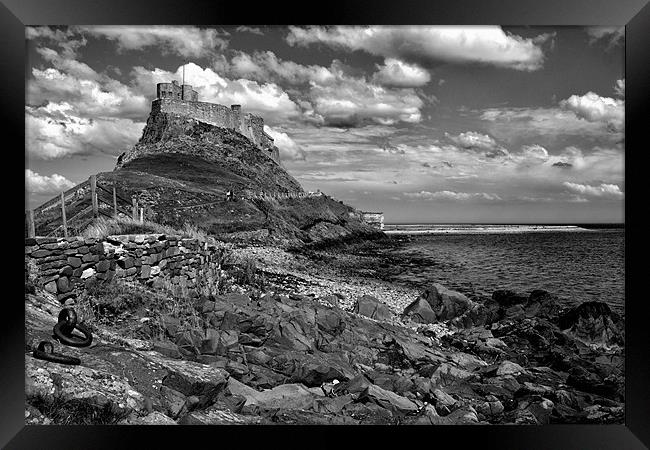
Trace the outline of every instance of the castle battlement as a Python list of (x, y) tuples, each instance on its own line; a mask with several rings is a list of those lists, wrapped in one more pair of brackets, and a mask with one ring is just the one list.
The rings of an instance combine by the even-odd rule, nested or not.
[(264, 119), (249, 113), (242, 114), (240, 105), (227, 106), (213, 103), (198, 101), (198, 94), (191, 85), (184, 84), (180, 86), (175, 80), (170, 83), (158, 83), (157, 88), (157, 97), (152, 103), (152, 113), (159, 112), (172, 113), (192, 118), (219, 127), (231, 129), (240, 133), (249, 139), (268, 156), (279, 164), (279, 150), (275, 147), (273, 138), (264, 131)]

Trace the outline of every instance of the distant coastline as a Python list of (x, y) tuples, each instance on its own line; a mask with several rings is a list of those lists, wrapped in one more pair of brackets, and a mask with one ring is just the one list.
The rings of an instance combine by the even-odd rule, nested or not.
[(494, 234), (541, 232), (582, 232), (624, 229), (624, 224), (433, 224), (429, 223), (405, 224), (391, 224), (385, 224), (383, 232), (387, 234)]

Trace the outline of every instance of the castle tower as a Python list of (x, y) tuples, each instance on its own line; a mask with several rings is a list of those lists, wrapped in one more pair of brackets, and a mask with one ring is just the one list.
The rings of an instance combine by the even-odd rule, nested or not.
[(192, 86), (187, 84), (184, 84), (181, 86), (182, 90), (182, 100), (187, 101), (198, 101), (198, 92), (194, 91)]

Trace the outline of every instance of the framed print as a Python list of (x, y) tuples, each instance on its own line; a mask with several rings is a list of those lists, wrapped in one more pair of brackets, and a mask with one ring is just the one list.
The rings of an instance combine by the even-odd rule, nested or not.
[(650, 9), (643, 0), (618, 2), (485, 2), (329, 3), (324, 5), (238, 4), (223, 2), (86, 2), (57, 0), (2, 2), (4, 132), (18, 139), (5, 153), (14, 173), (15, 148), (24, 147), (25, 202), (10, 215), (23, 215), (24, 291), (7, 297), (3, 345), (2, 444), (7, 448), (94, 448), (174, 446), (195, 442), (302, 442), (294, 438), (368, 438), (448, 441), (450, 445), (504, 448), (648, 448), (648, 337), (639, 269), (641, 226), (641, 195), (644, 116), (648, 94)]

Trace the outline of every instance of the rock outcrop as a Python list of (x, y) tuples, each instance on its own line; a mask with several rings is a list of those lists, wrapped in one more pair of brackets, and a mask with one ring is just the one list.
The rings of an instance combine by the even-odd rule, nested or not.
[[(104, 411), (93, 415), (97, 423), (152, 424), (262, 424), (267, 423), (334, 424), (623, 423), (623, 346), (591, 347), (580, 342), (590, 335), (592, 321), (607, 325), (607, 336), (619, 336), (620, 326), (601, 305), (583, 305), (554, 316), (559, 307), (553, 296), (537, 292), (524, 302), (518, 298), (517, 304), (539, 304), (534, 315), (515, 320), (506, 316), (509, 301), (493, 311), (497, 319), (486, 326), (451, 328), (451, 332), (438, 336), (425, 324), (407, 327), (397, 323), (394, 316), (376, 314), (381, 304), (370, 298), (360, 299), (357, 315), (331, 305), (327, 299), (268, 293), (262, 296), (235, 293), (201, 298), (192, 303), (192, 322), (160, 316), (162, 335), (143, 322), (140, 311), (121, 318), (119, 323), (103, 322), (94, 326), (95, 340), (90, 348), (64, 348), (65, 352), (82, 360), (81, 366), (65, 366), (26, 357), (28, 423), (62, 423), (62, 417), (75, 418), (70, 405), (83, 405), (83, 411)], [(26, 295), (26, 339), (28, 352), (38, 341), (48, 338), (61, 306), (49, 292), (38, 289)], [(421, 300), (432, 299), (439, 317), (452, 321), (466, 313), (467, 300), (437, 285), (422, 296)], [(138, 336), (122, 336), (129, 329)], [(368, 318), (362, 314), (368, 302)], [(601, 337), (600, 325), (593, 328)]]

